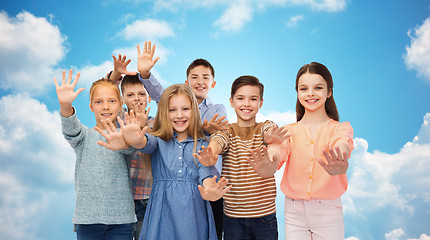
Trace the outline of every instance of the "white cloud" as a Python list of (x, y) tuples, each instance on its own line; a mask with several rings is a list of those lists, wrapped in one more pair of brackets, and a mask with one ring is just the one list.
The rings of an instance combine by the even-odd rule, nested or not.
[[(74, 152), (62, 136), (59, 116), (58, 112), (49, 112), (45, 105), (25, 94), (17, 94), (0, 97), (0, 163), (1, 167), (0, 174), (0, 230), (0, 239), (40, 239), (40, 232), (47, 228), (41, 226), (47, 223), (52, 224), (52, 219), (65, 219), (70, 225), (65, 228), (70, 229), (71, 210), (74, 198), (73, 191)], [(64, 228), (56, 230), (61, 232)], [(58, 207), (62, 208), (61, 212)]]
[(349, 237), (344, 240), (361, 240), (359, 238), (353, 237)]
[(251, 6), (248, 1), (232, 1), (232, 3), (219, 19), (217, 19), (213, 24), (222, 30), (222, 31), (227, 32), (237, 32), (243, 29), (246, 24), (251, 21), (253, 12), (253, 8)]
[(174, 37), (175, 34), (172, 28), (166, 21), (153, 19), (148, 19), (144, 20), (138, 20), (126, 26), (124, 30), (122, 30), (120, 34), (124, 39), (129, 40), (136, 40), (140, 41), (153, 40), (165, 38), (170, 37)]
[(290, 17), (289, 21), (286, 24), (286, 26), (292, 28), (292, 27), (296, 27), (298, 25), (299, 21), (303, 20), (304, 18), (304, 16), (302, 15), (298, 15)]
[(65, 45), (67, 37), (61, 34), (57, 26), (53, 25), (45, 18), (35, 16), (30, 13), (23, 11), (15, 17), (9, 17), (6, 12), (0, 12), (0, 79), (2, 89), (12, 89), (19, 90), (24, 89), (33, 93), (39, 93), (45, 89), (47, 85), (52, 84), (52, 76), (54, 71), (54, 67), (63, 59), (66, 53), (66, 49)]
[(408, 240), (430, 240), (430, 236), (429, 236), (425, 234), (421, 234), (419, 238), (418, 239), (412, 238), (414, 239), (411, 238), (406, 239)]
[(178, 12), (181, 10), (204, 8), (212, 9), (216, 7), (224, 7), (226, 8), (222, 15), (214, 22), (214, 26), (221, 30), (212, 35), (216, 37), (222, 33), (220, 32), (235, 33), (241, 31), (248, 23), (252, 21), (253, 16), (256, 11), (263, 11), (269, 8), (273, 7), (304, 6), (316, 11), (335, 12), (344, 10), (346, 7), (347, 0), (235, 0), (231, 1), (225, 0), (204, 0), (200, 1), (186, 0), (159, 0), (154, 2), (154, 8), (158, 11), (166, 10), (174, 12)]
[(430, 83), (430, 18), (427, 18), (422, 25), (416, 28), (412, 34), (410, 29), (408, 32), (408, 34), (411, 39), (411, 45), (406, 47), (406, 54), (404, 58), (406, 66), (410, 69), (416, 70), (420, 76), (427, 80), (428, 83)]
[(399, 229), (395, 229), (390, 232), (391, 233), (386, 233), (385, 235), (385, 239), (388, 240), (400, 240), (405, 234), (405, 233), (400, 227)]

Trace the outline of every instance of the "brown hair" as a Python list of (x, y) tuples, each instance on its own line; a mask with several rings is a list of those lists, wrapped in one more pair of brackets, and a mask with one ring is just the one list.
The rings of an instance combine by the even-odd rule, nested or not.
[(213, 78), (215, 77), (214, 70), (213, 66), (207, 60), (203, 59), (196, 59), (189, 65), (186, 71), (187, 79), (190, 72), (191, 70), (198, 66), (203, 66), (209, 68), (211, 72)]
[(239, 88), (246, 85), (256, 86), (259, 88), (260, 92), (260, 99), (263, 99), (264, 85), (260, 82), (258, 78), (253, 76), (248, 75), (244, 75), (237, 78), (233, 83), (231, 89), (231, 98), (235, 97), (234, 96), (234, 95)]
[(143, 85), (143, 84), (139, 79), (137, 75), (125, 75), (122, 80), (121, 83), (121, 91), (124, 95), (124, 90), (126, 86), (135, 85)]
[[(326, 81), (327, 85), (327, 91), (331, 92), (331, 96), (326, 100), (325, 105), (325, 109), (327, 114), (330, 118), (334, 120), (339, 121), (339, 116), (333, 95), (333, 83), (332, 76), (328, 69), (322, 64), (317, 62), (313, 62), (309, 64), (306, 64), (300, 68), (297, 74), (296, 79), (296, 83), (295, 87), (296, 93), (298, 90), (298, 85), (299, 79), (302, 75), (306, 73), (317, 74), (321, 76)], [(297, 98), (296, 107), (296, 116), (298, 122), (302, 119), (305, 112), (305, 109)]]

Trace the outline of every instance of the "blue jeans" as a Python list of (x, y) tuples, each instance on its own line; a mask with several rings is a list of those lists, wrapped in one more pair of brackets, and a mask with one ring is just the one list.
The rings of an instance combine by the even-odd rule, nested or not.
[(277, 222), (276, 213), (257, 218), (232, 218), (224, 215), (224, 240), (262, 240), (278, 240)]
[(134, 228), (134, 224), (130, 223), (131, 224), (108, 224), (110, 225), (102, 224), (76, 224), (75, 227), (77, 235), (77, 239), (80, 240), (131, 240)]
[(147, 206), (148, 200), (149, 199), (143, 199), (141, 200), (134, 200), (135, 206), (135, 211), (137, 219), (136, 227), (135, 228), (133, 232), (133, 239), (138, 240), (140, 235), (141, 230)]

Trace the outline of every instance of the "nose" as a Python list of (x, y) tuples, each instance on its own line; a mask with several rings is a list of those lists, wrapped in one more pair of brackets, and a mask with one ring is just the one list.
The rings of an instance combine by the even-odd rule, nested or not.
[(183, 117), (183, 113), (182, 110), (178, 110), (177, 112), (177, 116), (178, 118), (182, 118)]
[(109, 109), (109, 106), (108, 102), (104, 102), (103, 109)]

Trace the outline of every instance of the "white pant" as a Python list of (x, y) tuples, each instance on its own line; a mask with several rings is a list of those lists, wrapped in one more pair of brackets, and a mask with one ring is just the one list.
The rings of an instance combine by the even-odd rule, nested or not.
[(315, 199), (313, 200), (295, 200), (285, 197), (285, 206), (284, 210), (285, 216), (285, 240), (344, 240), (344, 234), (343, 211), (342, 203), (340, 198), (332, 200)]

